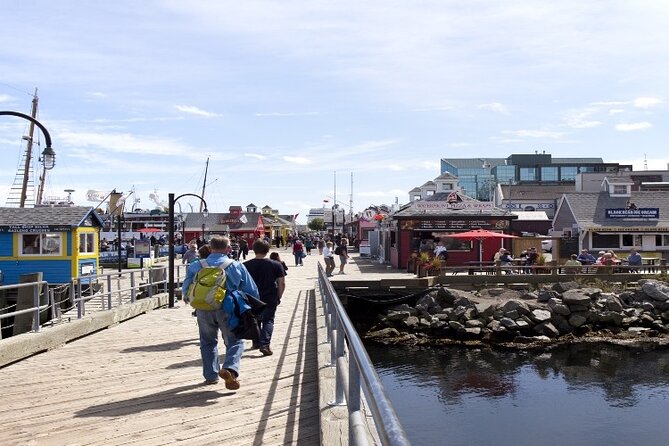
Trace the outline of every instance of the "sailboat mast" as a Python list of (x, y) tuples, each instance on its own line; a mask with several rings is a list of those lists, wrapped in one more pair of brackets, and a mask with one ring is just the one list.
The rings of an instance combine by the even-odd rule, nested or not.
[(203, 200), (200, 201), (200, 207), (199, 212), (202, 213), (204, 208), (204, 200), (206, 184), (208, 168), (209, 161), (209, 157), (208, 156), (206, 163), (205, 171), (202, 189), (201, 196)]
[[(29, 182), (32, 153), (33, 139), (35, 124), (31, 120), (29, 127), (28, 135), (25, 138), (27, 142), (26, 149), (26, 155), (20, 200), (19, 208), (24, 208), (27, 197), (27, 191)], [(32, 102), (31, 114), (32, 118), (36, 119), (38, 103), (37, 90), (36, 88), (35, 91)]]

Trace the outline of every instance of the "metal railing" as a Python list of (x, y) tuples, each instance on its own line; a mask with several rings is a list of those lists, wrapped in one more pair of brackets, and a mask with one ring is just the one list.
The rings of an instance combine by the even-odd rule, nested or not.
[(346, 404), (348, 409), (349, 445), (365, 445), (369, 443), (362, 407), (362, 389), (366, 402), (370, 408), (376, 431), (382, 444), (397, 446), (410, 444), (405, 432), (372, 364), (361, 340), (350, 320), (342, 304), (319, 262), (318, 267), (318, 281), (325, 314), (327, 334), (331, 349), (331, 359), (330, 366), (336, 367), (335, 398), (333, 404), (340, 405)]
[[(0, 286), (0, 292), (7, 292), (11, 293), (22, 288), (33, 287), (33, 307), (16, 310), (16, 304), (8, 305), (0, 309), (0, 320), (7, 319), (34, 312), (32, 331), (39, 332), (44, 325), (53, 325), (71, 320), (76, 310), (76, 319), (81, 319), (88, 313), (110, 310), (124, 304), (134, 303), (138, 298), (146, 297), (150, 298), (157, 293), (167, 292), (167, 266), (154, 266), (154, 267), (128, 271), (86, 275), (74, 278), (69, 283), (50, 286), (46, 281), (16, 284)], [(175, 265), (175, 280), (178, 284), (185, 275), (187, 265)], [(3, 329), (12, 328), (11, 324), (3, 324)], [(45, 310), (49, 312), (47, 316), (43, 316)], [(44, 298), (46, 292), (46, 304)]]

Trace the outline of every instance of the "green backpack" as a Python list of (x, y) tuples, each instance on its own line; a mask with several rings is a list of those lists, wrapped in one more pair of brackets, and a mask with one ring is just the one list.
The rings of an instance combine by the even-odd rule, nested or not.
[(199, 260), (202, 267), (197, 273), (188, 290), (187, 297), (192, 307), (198, 310), (213, 311), (220, 309), (226, 293), (226, 276), (225, 269), (235, 261), (228, 258), (220, 266), (209, 266), (205, 259)]

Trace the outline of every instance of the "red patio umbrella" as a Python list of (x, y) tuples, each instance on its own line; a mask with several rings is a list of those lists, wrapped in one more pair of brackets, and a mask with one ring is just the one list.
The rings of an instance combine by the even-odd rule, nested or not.
[(138, 232), (145, 233), (149, 233), (164, 232), (164, 230), (157, 228), (152, 227), (148, 227), (146, 228), (142, 228), (138, 229)]
[(477, 229), (459, 233), (450, 234), (446, 237), (458, 239), (479, 240), (479, 261), (482, 261), (482, 254), (483, 248), (482, 244), (483, 240), (490, 239), (498, 239), (517, 238), (517, 236), (481, 229)]

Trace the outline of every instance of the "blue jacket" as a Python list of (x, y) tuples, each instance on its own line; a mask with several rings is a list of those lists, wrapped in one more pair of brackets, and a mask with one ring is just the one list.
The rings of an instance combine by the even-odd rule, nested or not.
[[(244, 293), (259, 299), (259, 293), (256, 285), (248, 271), (244, 265), (236, 261), (225, 269), (226, 275), (226, 295), (221, 310), (225, 311), (229, 316), (228, 323), (230, 328), (233, 329), (237, 327), (239, 322), (234, 312), (234, 304), (232, 298), (236, 299), (240, 309), (240, 314), (250, 309), (244, 298)], [(202, 267), (201, 263), (197, 261), (191, 263), (188, 267), (186, 276), (182, 286), (182, 292), (185, 297), (187, 293), (190, 285), (198, 272)], [(211, 253), (206, 260), (207, 264), (211, 266), (217, 266), (223, 263), (227, 258), (226, 254), (218, 253)]]

